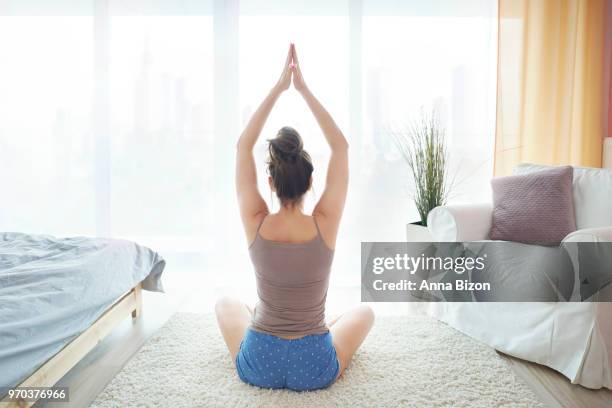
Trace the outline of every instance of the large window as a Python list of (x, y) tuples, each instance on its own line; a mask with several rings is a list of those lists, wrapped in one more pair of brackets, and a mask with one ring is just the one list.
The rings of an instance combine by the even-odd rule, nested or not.
[[(176, 269), (196, 271), (192, 278), (207, 279), (207, 285), (253, 284), (248, 258), (233, 191), (234, 144), (242, 127), (278, 77), (290, 42), (297, 44), (306, 81), (344, 131), (351, 145), (351, 187), (336, 252), (333, 285), (359, 285), (360, 241), (403, 241), (406, 223), (418, 220), (412, 200), (408, 169), (397, 150), (391, 133), (405, 131), (421, 110), (436, 108), (447, 131), (454, 179), (453, 201), (480, 201), (488, 199), (488, 181), (491, 176), (494, 135), (497, 7), (495, 0), (416, 2), (356, 0), (312, 1), (201, 0), (123, 2), (116, 0), (64, 1), (57, 4), (28, 0), (10, 2), (0, 12), (0, 151), (2, 166), (3, 199), (0, 203), (0, 229), (67, 235), (107, 235), (136, 240), (161, 252)], [(267, 124), (255, 152), (263, 196), (271, 203), (265, 172), (265, 140), (286, 124), (299, 130), (315, 162), (314, 190), (305, 201), (309, 211), (323, 190), (328, 146), (300, 96), (290, 91), (283, 96)]]

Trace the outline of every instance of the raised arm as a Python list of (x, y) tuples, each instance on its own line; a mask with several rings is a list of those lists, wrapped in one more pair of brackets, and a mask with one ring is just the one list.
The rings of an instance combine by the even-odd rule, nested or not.
[(270, 113), (281, 93), (287, 89), (291, 82), (291, 71), (290, 67), (292, 56), (291, 46), (281, 75), (278, 81), (252, 116), (237, 143), (236, 172), (236, 190), (240, 212), (246, 235), (249, 242), (254, 238), (256, 228), (260, 219), (268, 213), (268, 208), (258, 189), (255, 160), (253, 154), (253, 149), (264, 125)]
[(313, 211), (313, 215), (325, 219), (329, 227), (331, 241), (335, 242), (337, 231), (344, 207), (348, 188), (349, 167), (348, 162), (348, 143), (343, 134), (327, 111), (309, 90), (304, 81), (299, 64), (297, 54), (294, 46), (292, 46), (293, 60), (291, 67), (293, 74), (293, 82), (295, 87), (301, 94), (313, 114), (331, 149), (331, 155), (328, 165), (325, 188), (319, 201)]

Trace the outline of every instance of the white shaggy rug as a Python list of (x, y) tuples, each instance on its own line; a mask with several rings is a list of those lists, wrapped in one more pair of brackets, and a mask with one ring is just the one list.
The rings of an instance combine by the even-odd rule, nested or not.
[(510, 369), (494, 350), (473, 340), (445, 325), (427, 317), (388, 317), (378, 318), (372, 331), (343, 377), (326, 390), (300, 393), (284, 390), (265, 390), (244, 384), (239, 380), (212, 315), (178, 313), (137, 353), (90, 406), (95, 408), (126, 407), (352, 407), (543, 407), (529, 388), (514, 376)]

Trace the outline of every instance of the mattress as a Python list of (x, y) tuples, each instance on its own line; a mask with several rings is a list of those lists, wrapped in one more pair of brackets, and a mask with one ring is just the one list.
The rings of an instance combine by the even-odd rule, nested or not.
[(144, 290), (162, 291), (161, 276), (166, 263), (160, 255), (150, 249), (125, 240), (80, 237), (60, 238), (50, 236), (7, 232), (0, 234), (0, 396), (2, 390), (19, 384), (67, 344), (90, 326), (98, 318), (121, 296), (141, 281)]

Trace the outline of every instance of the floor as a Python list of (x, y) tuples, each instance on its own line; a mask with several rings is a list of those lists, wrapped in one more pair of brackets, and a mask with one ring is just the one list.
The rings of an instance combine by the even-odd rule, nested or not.
[(612, 390), (605, 389), (593, 390), (577, 385), (571, 384), (567, 378), (555, 371), (547, 367), (534, 363), (529, 362), (499, 353), (510, 365), (515, 374), (530, 386), (543, 403), (550, 407), (585, 408), (599, 408), (612, 407)]
[[(88, 405), (123, 366), (158, 329), (177, 311), (212, 313), (214, 306), (214, 301), (220, 294), (230, 294), (241, 297), (250, 303), (254, 302), (254, 292), (248, 288), (234, 289), (219, 287), (189, 292), (177, 285), (163, 294), (144, 292), (143, 301), (143, 312), (140, 318), (136, 320), (126, 317), (125, 321), (119, 326), (62, 379), (58, 385), (70, 387), (70, 403), (58, 403), (36, 404), (35, 407), (80, 408)], [(516, 374), (526, 382), (540, 399), (549, 407), (594, 408), (612, 407), (612, 390), (590, 390), (580, 386), (573, 385), (563, 376), (549, 368), (501, 354)], [(328, 309), (330, 317), (359, 302), (360, 293), (356, 288), (332, 288), (328, 297)], [(417, 313), (422, 306), (418, 304), (377, 303), (372, 305), (378, 315)]]

